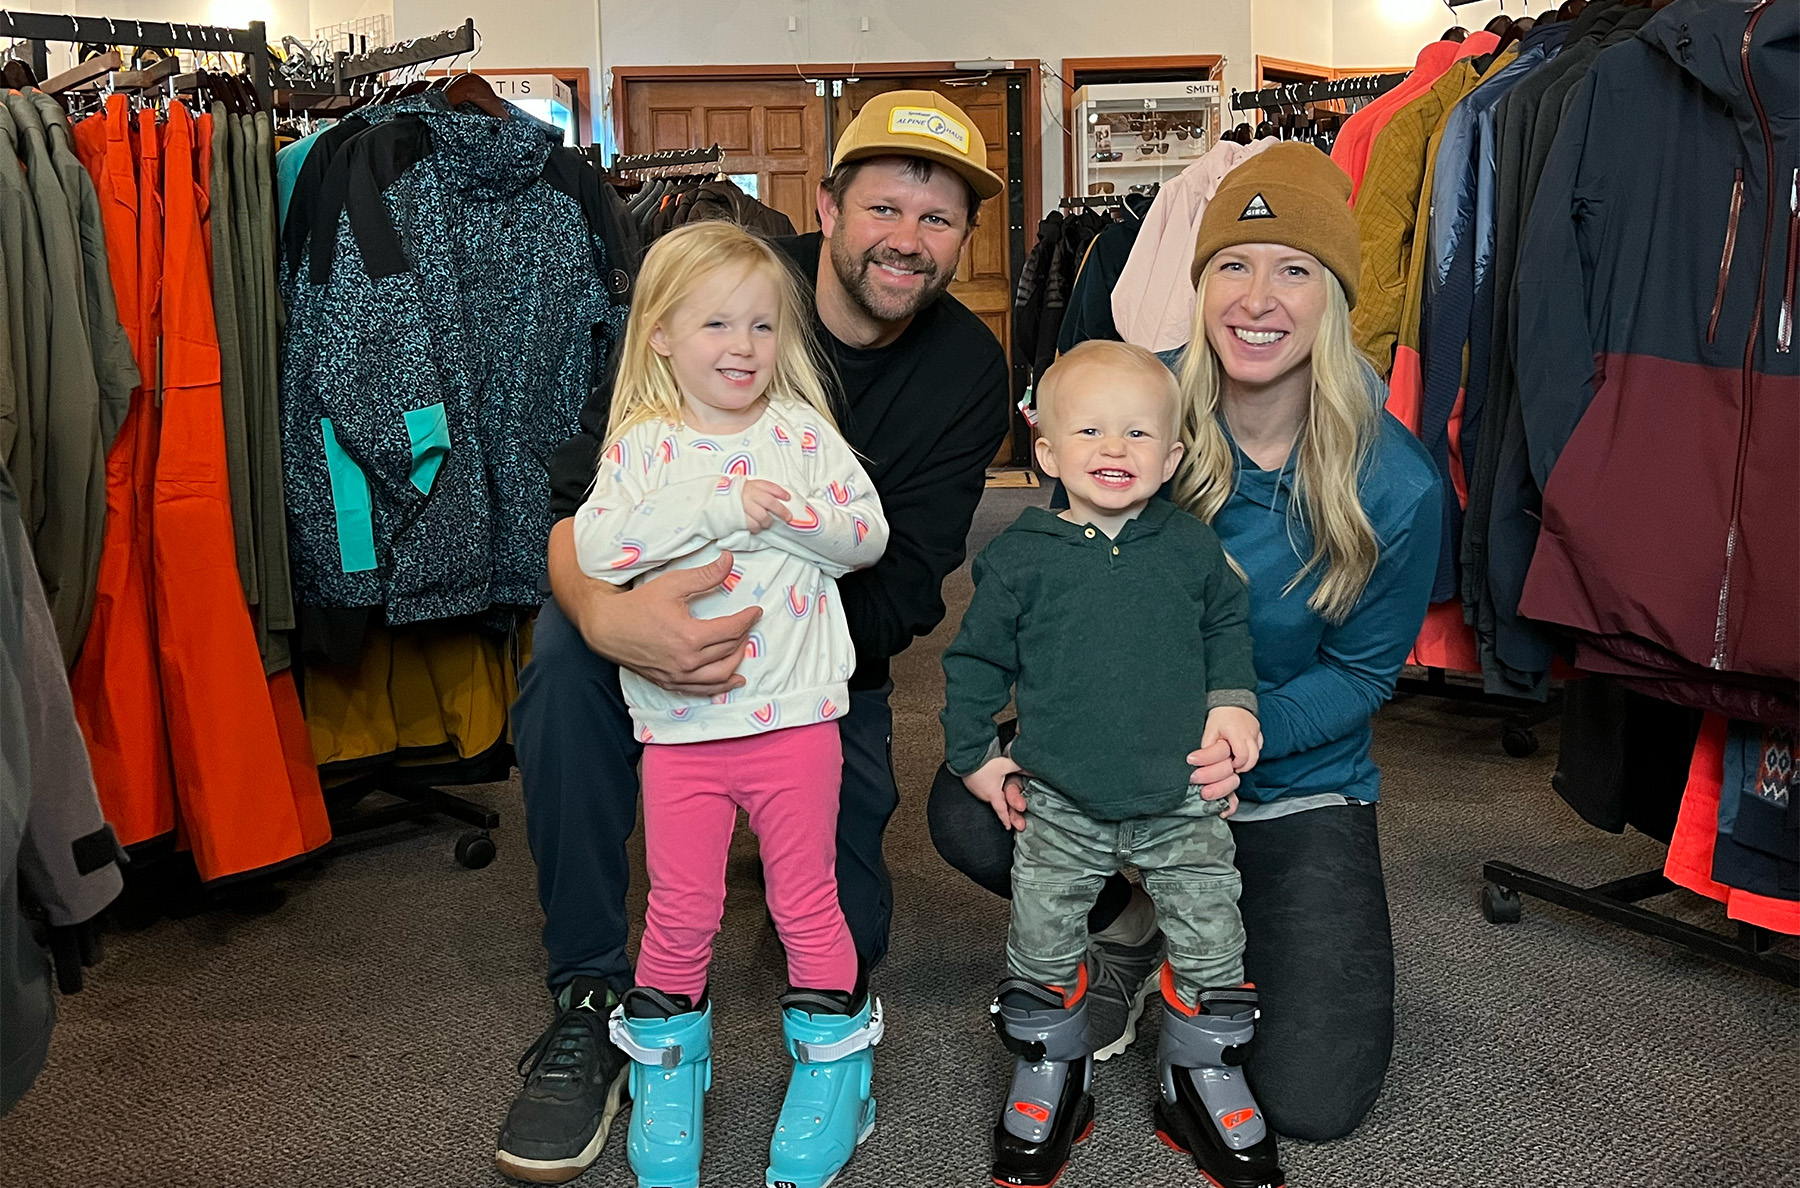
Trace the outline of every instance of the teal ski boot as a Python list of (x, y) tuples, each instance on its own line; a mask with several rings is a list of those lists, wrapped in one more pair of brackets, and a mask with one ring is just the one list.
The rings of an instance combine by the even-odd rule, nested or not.
[(867, 993), (795, 989), (782, 997), (784, 1041), (795, 1063), (770, 1147), (770, 1160), (766, 1175), (766, 1188), (827, 1188), (873, 1129), (876, 1103), (872, 1096), (873, 1047), (884, 1037), (882, 1004)]
[(706, 995), (696, 1010), (684, 995), (668, 995), (646, 988), (629, 989), (608, 1020), (611, 1039), (632, 1061), (630, 1082), (633, 1105), (628, 1133), (627, 1154), (639, 1188), (699, 1188), (705, 1095), (711, 1084), (712, 1009)]

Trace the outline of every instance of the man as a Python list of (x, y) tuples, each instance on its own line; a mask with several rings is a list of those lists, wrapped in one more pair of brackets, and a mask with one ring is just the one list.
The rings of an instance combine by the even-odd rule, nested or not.
[[(946, 292), (975, 225), (979, 204), (1005, 187), (985, 165), (986, 145), (967, 114), (933, 92), (900, 91), (874, 98), (845, 130), (817, 199), (822, 231), (778, 243), (815, 291), (818, 335), (834, 368), (844, 435), (865, 460), (890, 526), (890, 543), (882, 561), (837, 583), (857, 654), (849, 714), (840, 723), (844, 756), (836, 865), (840, 899), (865, 973), (887, 952), (893, 890), (882, 856), (882, 835), (898, 800), (890, 754), (889, 660), (944, 617), (940, 583), (962, 562), (967, 531), (1009, 418), (1007, 368), (1000, 346), (982, 322)], [(571, 525), (565, 517), (551, 532), (548, 565), (553, 598), (542, 610), (512, 723), (539, 886), (557, 1017), (521, 1061), (528, 1077), (502, 1128), (496, 1164), (507, 1176), (546, 1184), (573, 1180), (598, 1157), (623, 1097), (629, 1061), (606, 1037), (606, 1012), (633, 980), (626, 952), (627, 841), (636, 823), (638, 745), (618, 686), (621, 665), (674, 692), (709, 696), (743, 684), (736, 673), (758, 610), (707, 621), (690, 617), (686, 600), (720, 583), (731, 567), (730, 554), (703, 568), (677, 571), (628, 591), (585, 577), (575, 562)], [(585, 431), (559, 449), (551, 467), (556, 514), (571, 516), (592, 480), (607, 421), (609, 393), (599, 392), (581, 414)]]

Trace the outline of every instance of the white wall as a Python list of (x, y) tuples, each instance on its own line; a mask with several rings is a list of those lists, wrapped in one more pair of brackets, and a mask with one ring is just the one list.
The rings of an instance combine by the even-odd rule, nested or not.
[(1327, 66), (1333, 65), (1333, 34), (1335, 10), (1334, 0), (1252, 0), (1253, 54)]
[[(1334, 9), (1332, 25), (1332, 64), (1338, 68), (1411, 66), (1422, 46), (1438, 38), (1445, 29), (1458, 24), (1474, 33), (1503, 11), (1500, 0), (1484, 0), (1450, 9), (1440, 0), (1332, 0)], [(1517, 17), (1526, 14), (1525, 0), (1514, 0), (1504, 6), (1507, 14)], [(1533, 12), (1556, 7), (1547, 0), (1532, 0)]]

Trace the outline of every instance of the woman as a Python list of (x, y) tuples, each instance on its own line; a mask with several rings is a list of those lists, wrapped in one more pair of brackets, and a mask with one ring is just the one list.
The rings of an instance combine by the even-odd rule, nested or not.
[[(1258, 766), (1239, 779), (1220, 747), (1188, 756), (1206, 797), (1241, 797), (1232, 818), (1242, 890), (1246, 976), (1260, 991), (1262, 1017), (1247, 1068), (1257, 1097), (1278, 1132), (1317, 1142), (1353, 1131), (1379, 1095), (1393, 1044), (1393, 952), (1376, 830), (1379, 773), (1371, 760), (1370, 716), (1387, 700), (1425, 614), (1438, 551), (1442, 491), (1429, 457), (1408, 431), (1382, 410), (1386, 390), (1352, 344), (1350, 318), (1361, 260), (1346, 176), (1311, 145), (1287, 144), (1271, 149), (1230, 173), (1202, 218), (1193, 270), (1198, 295), (1192, 341), (1181, 368), (1187, 451), (1173, 488), (1177, 503), (1213, 526), (1248, 580), (1264, 748)], [(1090, 993), (1112, 1002), (1112, 1023), (1093, 1001), (1096, 1054), (1114, 1054), (1129, 1043), (1157, 963), (1153, 907), (1121, 877), (1109, 883), (1091, 917)], [(1000, 819), (946, 772), (940, 772), (929, 805), (934, 842), (947, 860), (989, 889), (1007, 895), (1012, 841)]]

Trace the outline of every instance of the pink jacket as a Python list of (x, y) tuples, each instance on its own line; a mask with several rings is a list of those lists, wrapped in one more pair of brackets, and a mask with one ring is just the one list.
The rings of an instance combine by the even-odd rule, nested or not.
[(1187, 345), (1194, 313), (1195, 290), (1190, 276), (1201, 217), (1225, 176), (1239, 164), (1280, 142), (1270, 137), (1245, 146), (1227, 140), (1219, 143), (1159, 190), (1111, 296), (1115, 324), (1124, 341), (1158, 352)]

